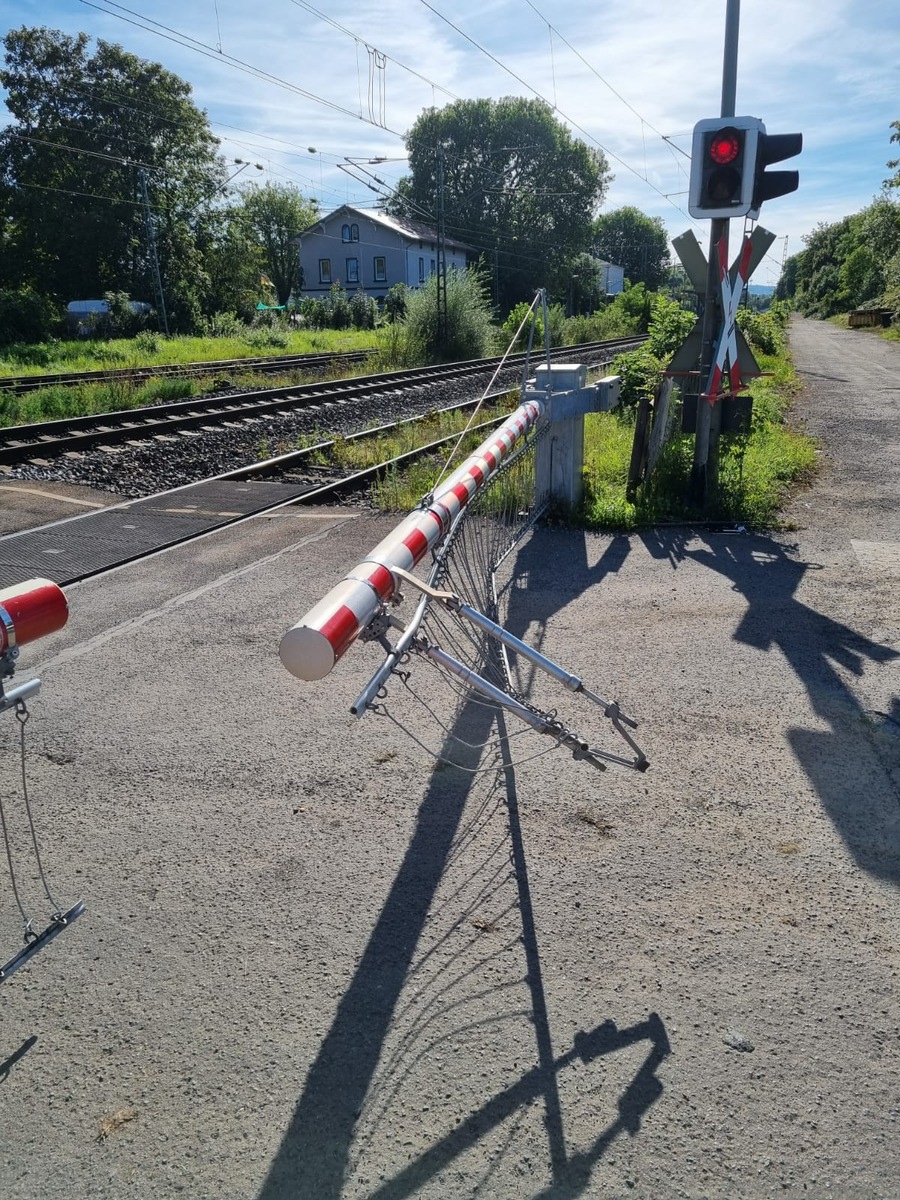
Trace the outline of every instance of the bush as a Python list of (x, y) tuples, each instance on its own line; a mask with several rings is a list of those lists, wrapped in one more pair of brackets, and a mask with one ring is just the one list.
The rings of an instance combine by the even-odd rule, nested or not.
[(682, 307), (677, 302), (662, 295), (655, 295), (652, 300), (651, 317), (649, 322), (647, 347), (652, 354), (666, 363), (678, 349), (695, 324), (695, 315)]
[(243, 338), (247, 331), (246, 326), (234, 312), (228, 311), (221, 311), (215, 313), (204, 321), (202, 325), (202, 332), (204, 336), (218, 338)]
[(485, 357), (492, 349), (492, 311), (486, 279), (476, 268), (464, 271), (452, 270), (446, 274), (447, 334), (442, 345), (438, 329), (437, 292), (437, 275), (432, 275), (423, 287), (410, 292), (407, 303), (407, 313), (404, 323), (404, 339), (408, 353), (414, 356), (412, 362), (459, 361)]
[(0, 345), (9, 345), (16, 342), (37, 343), (46, 341), (60, 324), (60, 314), (53, 300), (28, 288), (15, 289), (0, 289)]
[(144, 330), (136, 335), (134, 340), (136, 349), (143, 355), (154, 355), (159, 353), (162, 348), (162, 340), (158, 334), (148, 330)]
[(662, 378), (663, 362), (645, 345), (636, 350), (618, 356), (613, 360), (611, 372), (622, 376), (622, 384), (620, 402), (623, 407), (636, 407), (642, 398), (654, 396)]
[[(558, 303), (548, 306), (548, 322), (551, 346), (561, 346), (566, 342), (569, 323), (566, 319), (564, 309)], [(506, 337), (507, 345), (511, 342), (523, 321), (529, 313), (531, 305), (521, 302), (513, 308), (502, 327)], [(540, 351), (545, 344), (542, 308), (538, 307), (537, 312), (535, 329), (532, 346), (535, 351)], [(530, 330), (530, 321), (526, 321), (516, 341), (517, 348), (527, 347)]]
[(384, 311), (389, 322), (401, 320), (406, 314), (407, 306), (408, 288), (404, 283), (399, 283), (392, 286), (388, 291), (384, 301)]
[(621, 398), (622, 406), (636, 406), (642, 398), (654, 396), (662, 378), (663, 369), (695, 323), (694, 314), (682, 308), (678, 303), (663, 296), (650, 293), (648, 298), (651, 314), (648, 325), (648, 341), (635, 351), (620, 355), (614, 360), (613, 371), (621, 375), (623, 380)]
[(300, 300), (299, 310), (302, 320), (310, 329), (323, 329), (328, 327), (328, 307), (322, 299), (311, 297), (305, 297)]
[(357, 329), (373, 329), (376, 323), (377, 311), (377, 306), (374, 299), (370, 298), (363, 289), (359, 288), (352, 298), (349, 303), (352, 326)]
[(108, 311), (100, 316), (95, 325), (95, 336), (103, 338), (129, 338), (134, 336), (146, 327), (150, 313), (133, 310), (130, 295), (123, 291), (107, 291), (103, 297), (108, 306)]
[(245, 334), (245, 342), (252, 348), (263, 350), (271, 348), (286, 349), (290, 342), (290, 332), (272, 323), (265, 322), (258, 325)]
[(754, 348), (765, 354), (778, 355), (784, 352), (786, 345), (785, 324), (780, 320), (778, 311), (772, 311), (776, 306), (784, 303), (776, 301), (770, 309), (764, 312), (758, 313), (744, 307), (738, 308), (736, 316), (736, 322)]

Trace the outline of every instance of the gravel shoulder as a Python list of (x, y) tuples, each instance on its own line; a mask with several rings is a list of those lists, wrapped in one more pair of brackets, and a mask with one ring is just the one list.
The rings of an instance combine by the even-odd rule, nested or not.
[[(31, 787), (48, 875), (63, 900), (86, 899), (88, 914), (0, 989), (0, 1187), (5, 1200), (142, 1197), (289, 1200), (634, 1197), (842, 1196), (845, 1200), (896, 1200), (900, 1175), (900, 480), (900, 345), (802, 320), (791, 331), (797, 364), (807, 383), (796, 414), (824, 448), (821, 478), (790, 507), (791, 532), (771, 537), (667, 529), (629, 538), (540, 529), (520, 551), (509, 596), (509, 625), (639, 717), (650, 772), (597, 771), (517, 737), (509, 770), (441, 770), (401, 725), (436, 749), (441, 733), (411, 691), (392, 688), (385, 716), (355, 721), (347, 710), (378, 659), (376, 647), (354, 647), (326, 682), (302, 685), (282, 671), (275, 650), (282, 632), (395, 523), (371, 514), (320, 510), (276, 513), (70, 589), (70, 626), (23, 651), (20, 677), (44, 679), (29, 725)], [(0, 716), (0, 788), (16, 795), (16, 729)], [(15, 948), (17, 929), (6, 877), (0, 873), (0, 955)], [(410, 682), (443, 717), (429, 678), (415, 667)], [(455, 731), (476, 741), (488, 731), (471, 712)]]

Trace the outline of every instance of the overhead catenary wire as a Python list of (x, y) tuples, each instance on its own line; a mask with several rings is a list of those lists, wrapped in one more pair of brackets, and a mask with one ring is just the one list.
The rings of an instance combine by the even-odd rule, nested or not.
[[(403, 135), (386, 125), (380, 125), (377, 119), (367, 119), (363, 113), (356, 113), (342, 105), (309, 91), (232, 56), (226, 55), (200, 41), (111, 0), (95, 3), (91, 0), (80, 0), (81, 3), (200, 53), (227, 63), (235, 68), (294, 92), (343, 114), (368, 123), (398, 137)], [(558, 110), (560, 116), (618, 163), (642, 181), (679, 212), (685, 215), (684, 210), (671, 199), (673, 194), (662, 191), (635, 167), (606, 147), (562, 110)], [(550, 103), (540, 92), (474, 39), (467, 34), (425, 0), (420, 0), (426, 7), (531, 92), (546, 103)], [(348, 36), (359, 37), (352, 32), (324, 17)], [(445, 89), (434, 81), (419, 75), (430, 87)], [(532, 5), (533, 9), (542, 20), (547, 19)], [(556, 29), (552, 27), (560, 39), (570, 45)], [(311, 11), (312, 6), (297, 5)]]
[(99, 11), (205, 56), (223, 62), (244, 73), (273, 84), (344, 115), (382, 128), (398, 137), (402, 137), (401, 133), (386, 126), (379, 126), (374, 122), (336, 102), (312, 92), (233, 56), (220, 52), (208, 44), (134, 11), (111, 0), (104, 0), (103, 4), (95, 3), (91, 0), (78, 0), (81, 4)]
[[(304, 0), (290, 0), (291, 3), (326, 23), (333, 28), (351, 38), (358, 46), (363, 45), (370, 51), (374, 50), (367, 38), (349, 29)], [(459, 95), (407, 65), (391, 55), (383, 54), (384, 58), (416, 78), (456, 100), (463, 99)]]
[(689, 215), (659, 188), (637, 169), (603, 144), (581, 125), (557, 106), (552, 104), (539, 90), (529, 83), (489, 50), (463, 30), (426, 0), (420, 0), (420, 3), (503, 70), (547, 105), (556, 110), (565, 121), (606, 154), (643, 182), (674, 208), (689, 220)]

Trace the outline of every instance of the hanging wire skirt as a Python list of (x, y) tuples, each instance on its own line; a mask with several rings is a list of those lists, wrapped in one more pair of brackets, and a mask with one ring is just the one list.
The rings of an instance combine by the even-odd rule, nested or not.
[[(617, 708), (584, 687), (582, 681), (528, 646), (503, 627), (505, 591), (515, 580), (513, 553), (548, 509), (549, 496), (538, 493), (536, 464), (540, 443), (548, 434), (548, 426), (537, 427), (456, 519), (447, 535), (433, 551), (431, 568), (424, 583), (404, 571), (394, 571), (403, 585), (422, 592), (413, 616), (405, 625), (390, 617), (374, 624), (367, 637), (383, 642), (388, 626), (400, 626), (402, 634), (351, 709), (358, 717), (370, 710), (401, 723), (404, 731), (436, 758), (460, 767), (472, 754), (454, 754), (453, 742), (468, 751), (493, 747), (495, 753), (481, 756), (478, 770), (495, 770), (500, 761), (500, 742), (536, 733), (550, 736), (539, 746), (523, 747), (514, 760), (521, 762), (561, 746), (603, 770), (607, 760), (644, 770), (648, 762), (626, 730), (637, 726)], [(597, 750), (559, 719), (555, 710), (534, 704), (535, 679), (548, 677), (571, 692), (580, 692), (599, 705), (634, 753), (630, 758)], [(478, 748), (463, 740), (457, 720), (461, 708), (474, 705), (505, 709), (519, 719), (516, 733), (501, 735), (497, 728)], [(404, 722), (394, 715), (389, 696), (391, 679), (403, 686), (444, 746), (438, 753), (422, 738), (423, 724)], [(502, 585), (500, 569), (508, 559), (513, 565)], [(416, 669), (420, 662), (432, 667), (426, 675)], [(540, 669), (523, 672), (516, 668), (521, 664)]]

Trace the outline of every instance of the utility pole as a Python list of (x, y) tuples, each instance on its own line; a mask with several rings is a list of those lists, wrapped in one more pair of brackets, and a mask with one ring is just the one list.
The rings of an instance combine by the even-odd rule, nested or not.
[[(718, 242), (724, 237), (727, 258), (729, 223), (728, 219), (714, 218), (711, 223), (707, 278), (702, 325), (702, 344), (700, 369), (701, 393), (698, 399), (696, 433), (690, 491), (693, 502), (702, 508), (717, 484), (718, 470), (718, 444), (721, 421), (721, 399), (712, 405), (704, 400), (702, 389), (709, 378), (715, 357), (717, 332), (723, 323), (719, 292)], [(735, 117), (740, 0), (727, 0), (721, 107), (721, 117)]]
[(446, 271), (445, 222), (444, 191), (444, 147), (440, 145), (437, 152), (437, 215), (438, 219), (437, 264), (437, 335), (439, 348), (443, 348), (446, 344), (448, 337), (447, 290)]
[(146, 172), (143, 168), (138, 170), (138, 177), (144, 212), (145, 228), (155, 286), (157, 305), (161, 317), (165, 335), (169, 337), (169, 329), (156, 244), (155, 232), (149, 204), (147, 187)]

